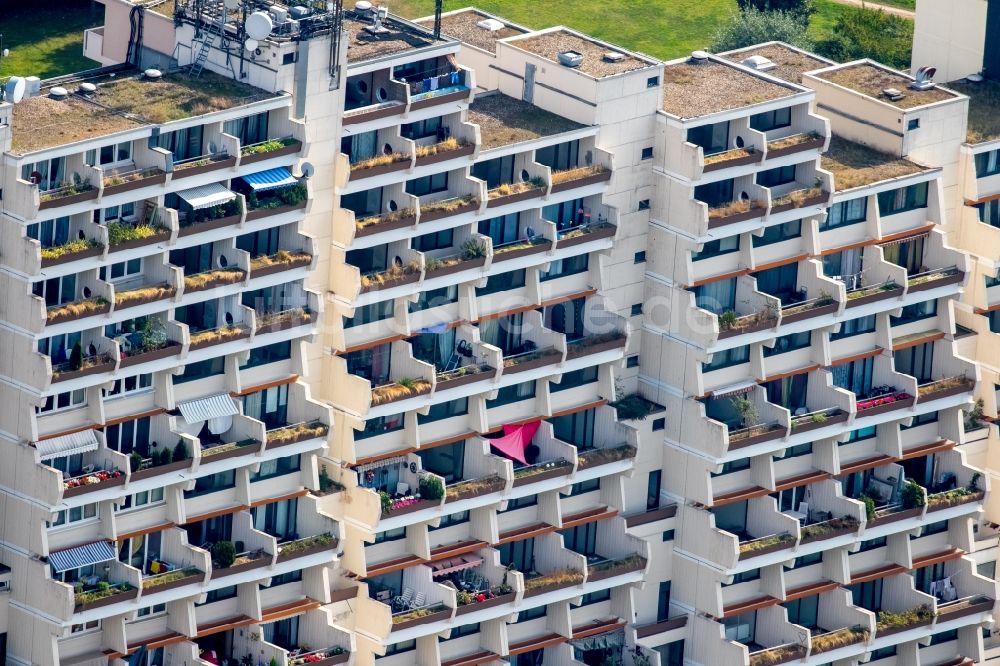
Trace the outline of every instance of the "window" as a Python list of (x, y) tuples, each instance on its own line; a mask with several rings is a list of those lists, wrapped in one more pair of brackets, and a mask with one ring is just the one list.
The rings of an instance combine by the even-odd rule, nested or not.
[(592, 366), (569, 372), (563, 374), (561, 383), (550, 383), (550, 392), (558, 392), (596, 382), (598, 378), (598, 366)]
[(867, 396), (871, 389), (873, 381), (874, 363), (874, 356), (836, 365), (830, 368), (834, 386), (854, 392), (857, 396)]
[(766, 228), (761, 236), (752, 236), (753, 247), (760, 247), (792, 239), (801, 237), (801, 220), (795, 220)]
[(484, 287), (476, 289), (476, 296), (484, 296), (508, 290), (525, 286), (526, 280), (526, 270), (519, 270), (497, 274), (488, 277), (486, 285)]
[(251, 483), (268, 479), (300, 471), (301, 469), (301, 458), (299, 454), (288, 456), (261, 462), (259, 471), (250, 474), (250, 481)]
[(714, 353), (710, 362), (706, 363), (702, 363), (702, 372), (709, 372), (749, 362), (750, 345), (743, 346), (734, 348)]
[(878, 201), (879, 211), (882, 216), (887, 216), (926, 207), (928, 198), (928, 183), (924, 182), (906, 187), (878, 194)]
[(974, 157), (977, 178), (982, 178), (1000, 173), (1000, 149), (996, 149), (990, 151), (978, 154)]
[(687, 133), (687, 142), (691, 143), (702, 148), (705, 155), (709, 155), (726, 151), (729, 147), (728, 143), (729, 135), (729, 121), (705, 125), (689, 129)]
[(662, 469), (649, 472), (647, 479), (647, 510), (652, 510), (658, 508), (660, 504), (660, 491), (662, 479)]
[(99, 518), (99, 503), (86, 504), (82, 506), (56, 512), (54, 520), (47, 522), (47, 527), (59, 527)]
[(285, 360), (291, 359), (291, 341), (286, 341), (258, 347), (251, 349), (247, 362), (242, 367), (247, 369)]
[(811, 442), (791, 447), (785, 449), (785, 454), (778, 459), (787, 459), (811, 454), (813, 445)]
[(413, 239), (413, 249), (423, 252), (427, 252), (451, 247), (454, 239), (454, 233), (452, 229), (447, 229), (434, 233), (424, 234)]
[(421, 450), (416, 454), (421, 458), (423, 470), (442, 476), (445, 482), (449, 484), (463, 479), (464, 471), (465, 441), (461, 440), (450, 444), (436, 446)]
[(626, 368), (634, 368), (639, 367), (640, 363), (640, 355), (635, 355), (627, 357), (626, 362)]
[(644, 263), (646, 260), (646, 251), (641, 251), (634, 254), (634, 264)]
[(874, 332), (876, 328), (876, 318), (874, 314), (869, 316), (861, 317), (842, 322), (839, 332), (829, 334), (831, 341), (839, 340), (861, 334)]
[(740, 235), (736, 235), (704, 243), (701, 250), (696, 251), (692, 253), (692, 261), (699, 261), (739, 251), (740, 247)]
[(414, 196), (422, 196), (434, 193), (442, 192), (448, 190), (448, 172), (443, 172), (406, 181), (406, 192)]
[(442, 642), (452, 640), (477, 633), (480, 631), (480, 627), (479, 623), (472, 623), (470, 624), (461, 625), (451, 629), (448, 638), (438, 638)]
[(424, 424), (456, 416), (464, 415), (468, 413), (468, 397), (458, 399), (432, 405), (426, 415), (422, 415), (418, 414), (417, 419), (419, 424)]
[(905, 306), (901, 309), (900, 317), (890, 317), (890, 322), (892, 326), (896, 326), (903, 325), (924, 319), (935, 317), (937, 316), (937, 299), (929, 300)]
[(353, 317), (344, 317), (344, 328), (350, 328), (386, 319), (392, 317), (394, 312), (394, 300), (390, 299), (384, 301), (373, 303), (355, 308)]
[(811, 342), (811, 331), (803, 331), (803, 332), (781, 336), (776, 339), (773, 347), (763, 347), (763, 354), (765, 358), (804, 348), (810, 346)]
[(789, 165), (787, 166), (779, 167), (759, 172), (756, 177), (756, 183), (761, 186), (770, 188), (795, 181), (796, 165)]
[(749, 123), (751, 128), (758, 131), (765, 132), (779, 128), (791, 126), (791, 106), (770, 111), (751, 115)]
[(101, 628), (101, 620), (92, 620), (82, 624), (73, 624), (71, 627), (71, 633), (74, 634), (90, 632), (98, 630)]
[(121, 511), (137, 508), (160, 503), (164, 501), (164, 488), (153, 488), (149, 491), (140, 492), (126, 496), (120, 508)]
[(233, 585), (208, 591), (204, 602), (195, 604), (196, 606), (200, 606), (211, 603), (237, 597), (237, 586)]
[(589, 254), (582, 254), (563, 259), (551, 261), (549, 270), (540, 273), (540, 280), (545, 281), (576, 274), (582, 273), (587, 271), (589, 266)]
[[(420, 293), (416, 301), (409, 303), (408, 308), (410, 313), (421, 311), (427, 309), (444, 306), (458, 301), (458, 285), (450, 285), (443, 287), (424, 291)], [(392, 304), (391, 300), (386, 303)]]
[(887, 658), (897, 656), (897, 645), (890, 646), (874, 650), (871, 652), (871, 656), (869, 662), (872, 662)]
[(223, 132), (238, 137), (243, 146), (262, 142), (268, 139), (268, 122), (269, 114), (266, 112), (255, 114), (232, 120), (225, 121), (223, 127)]
[(137, 618), (143, 618), (150, 617), (167, 613), (166, 612), (166, 603), (163, 603), (141, 608), (137, 611)]
[(180, 383), (184, 383), (205, 378), (211, 376), (223, 374), (225, 371), (225, 356), (222, 356), (184, 365), (184, 371), (179, 375), (175, 375), (173, 380), (175, 384)]
[(826, 220), (821, 223), (819, 227), (819, 231), (825, 231), (866, 221), (867, 215), (867, 196), (837, 203), (829, 208)]
[(849, 433), (847, 439), (843, 442), (839, 445), (845, 445), (875, 437), (877, 428), (876, 426), (870, 426), (868, 427), (854, 430)]
[(647, 88), (656, 88), (659, 84), (659, 77), (657, 76), (647, 78)]
[(480, 179), (486, 182), (487, 189), (492, 189), (497, 187), (502, 184), (508, 184), (514, 182), (514, 155), (509, 155), (501, 157), (478, 162), (472, 166), (471, 173), (472, 177)]
[(36, 407), (36, 414), (47, 414), (83, 406), (87, 404), (86, 395), (86, 389), (80, 389), (74, 391), (61, 393), (51, 396), (46, 396), (44, 404), (40, 407)]
[(152, 389), (152, 373), (142, 374), (116, 379), (111, 389), (103, 389), (103, 394), (105, 398), (111, 398), (118, 397), (145, 390)]
[(638, 207), (638, 211), (650, 210), (650, 199), (639, 200)]
[(718, 206), (732, 202), (734, 193), (734, 181), (731, 179), (695, 186), (694, 196), (696, 199), (705, 203), (710, 207)]
[(495, 399), (486, 401), (486, 407), (489, 409), (536, 397), (535, 396), (535, 381), (530, 381), (500, 388)]
[(663, 622), (669, 618), (669, 606), (671, 594), (671, 581), (662, 581), (659, 586), (657, 598), (658, 602), (657, 615), (657, 622)]
[(938, 412), (934, 411), (914, 416), (911, 420), (911, 426), (901, 426), (901, 430), (905, 430), (937, 422), (938, 420)]
[(514, 499), (508, 500), (506, 508), (498, 513), (504, 513), (537, 505), (537, 495), (530, 495)]
[(755, 630), (756, 612), (751, 612), (738, 616), (726, 618), (723, 621), (726, 639), (748, 644), (753, 641), (755, 634)]
[(40, 190), (45, 191), (63, 186), (67, 180), (65, 172), (66, 157), (60, 157), (22, 165), (21, 179), (38, 184)]
[(406, 527), (401, 527), (399, 528), (377, 532), (376, 531), (374, 544), (377, 544), (406, 538)]
[(600, 489), (600, 477), (586, 481), (572, 484), (569, 496), (576, 496), (590, 492), (596, 491)]
[(717, 281), (698, 286), (690, 290), (695, 294), (696, 306), (718, 314), (728, 310), (735, 309), (736, 293), (736, 278)]
[(641, 152), (641, 159), (644, 160), (653, 159), (653, 147), (644, 147)]
[(713, 478), (733, 473), (751, 468), (751, 459), (748, 457), (725, 462), (719, 472), (712, 472), (711, 475)]
[(235, 470), (229, 470), (227, 471), (218, 473), (198, 478), (195, 483), (194, 489), (189, 491), (184, 491), (184, 495), (185, 499), (199, 496), (235, 487), (236, 483)]
[(610, 588), (593, 592), (583, 595), (580, 606), (586, 606), (610, 600), (611, 594)]
[(931, 523), (925, 525), (922, 530), (920, 536), (922, 537), (947, 532), (949, 528), (949, 520), (942, 520)]
[(788, 622), (808, 628), (814, 628), (818, 626), (818, 609), (819, 595), (813, 595), (780, 604), (786, 608), (788, 612), (787, 616)]
[(643, 303), (636, 303), (631, 306), (630, 315), (633, 316), (637, 316), (642, 315), (643, 311)]
[(596, 554), (596, 542), (598, 522), (591, 522), (568, 529), (561, 530), (559, 533), (563, 536), (564, 547), (583, 555), (588, 556), (592, 556)]
[(913, 119), (908, 119), (907, 130), (910, 131), (920, 128), (920, 121), (918, 117)]
[(416, 646), (415, 638), (414, 640), (403, 641), (386, 646), (385, 655), (386, 657), (415, 650)]
[(823, 552), (818, 552), (816, 553), (799, 557), (794, 560), (793, 568), (797, 568), (811, 565), (821, 563), (823, 559)]
[(86, 152), (84, 162), (90, 166), (102, 166), (131, 161), (131, 142), (121, 142), (123, 143), (113, 144), (103, 146), (99, 149), (93, 149)]
[(442, 117), (438, 116), (411, 123), (403, 124), (400, 129), (401, 135), (405, 138), (415, 140), (430, 137), (438, 137), (442, 127)]
[(504, 544), (499, 547), (500, 559), (501, 563), (505, 566), (509, 566), (513, 563), (513, 568), (519, 571), (531, 571), (534, 567), (534, 538), (527, 539)]
[(518, 232), (520, 225), (520, 213), (510, 214), (485, 220), (479, 222), (478, 227), (478, 232), (483, 235), (489, 236), (492, 240), (494, 247), (514, 242), (518, 240)]
[(924, 343), (910, 348), (898, 350), (893, 353), (894, 363), (894, 369), (898, 372), (915, 377), (920, 384), (932, 381), (934, 343)]
[(301, 582), (303, 578), (303, 569), (299, 569), (271, 577), (269, 585), (260, 584), (261, 589), (271, 588), (296, 582)]
[(1000, 227), (1000, 199), (994, 200), (974, 205), (977, 210), (980, 222), (996, 227)]
[(757, 569), (753, 569), (739, 573), (734, 574), (732, 583), (728, 584), (723, 583), (721, 587), (726, 587), (729, 585), (734, 585), (742, 583), (755, 581), (760, 579), (760, 570), (758, 567)]
[(656, 418), (652, 423), (651, 431), (660, 431), (665, 429), (665, 418)]
[(519, 612), (517, 622), (525, 622), (545, 617), (547, 612), (547, 605), (541, 605), (533, 608), (529, 608)]
[(660, 662), (662, 666), (683, 666), (684, 662), (684, 640), (679, 640), (655, 648), (661, 657)]
[(877, 538), (861, 541), (859, 552), (863, 552), (872, 550), (883, 547), (887, 544), (887, 537), (883, 536)]
[(883, 580), (882, 578), (871, 581), (849, 586), (846, 588), (851, 591), (854, 605), (859, 606), (874, 612), (881, 610), (881, 604)]
[(50, 307), (65, 304), (76, 300), (76, 288), (77, 282), (75, 273), (64, 276), (39, 281), (32, 284), (32, 293), (45, 301), (46, 307)]
[(436, 527), (428, 527), (428, 529), (432, 531), (469, 522), (470, 518), (470, 511), (464, 511), (450, 514), (441, 517), (439, 525)]

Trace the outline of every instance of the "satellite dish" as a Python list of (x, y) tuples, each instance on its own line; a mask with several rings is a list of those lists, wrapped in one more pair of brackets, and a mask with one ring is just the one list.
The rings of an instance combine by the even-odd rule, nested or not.
[(224, 5), (227, 10), (235, 10), (239, 8), (239, 0), (224, 0)]
[(315, 170), (314, 166), (308, 162), (304, 162), (301, 166), (302, 175), (307, 178), (310, 178), (314, 174)]
[(246, 32), (249, 38), (260, 41), (266, 39), (271, 33), (274, 27), (272, 18), (269, 13), (257, 11), (251, 14), (247, 19), (245, 25)]
[(26, 84), (24, 77), (12, 76), (8, 81), (5, 88), (5, 92), (7, 100), (13, 103), (17, 103), (22, 100), (25, 92)]
[(244, 46), (245, 50), (252, 52), (258, 48), (259, 42), (257, 39), (249, 38), (244, 42)]

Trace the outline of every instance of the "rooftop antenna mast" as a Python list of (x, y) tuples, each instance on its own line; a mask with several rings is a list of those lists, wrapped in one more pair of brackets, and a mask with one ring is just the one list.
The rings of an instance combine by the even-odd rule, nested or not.
[(440, 40), (441, 38), (442, 10), (443, 12), (443, 0), (435, 0), (435, 7), (434, 30), (434, 37), (435, 41)]
[(330, 48), (330, 74), (331, 78), (330, 89), (335, 90), (340, 88), (342, 72), (341, 57), (341, 43), (343, 27), (343, 0), (334, 0), (334, 2), (329, 2), (328, 7), (332, 9), (332, 18)]

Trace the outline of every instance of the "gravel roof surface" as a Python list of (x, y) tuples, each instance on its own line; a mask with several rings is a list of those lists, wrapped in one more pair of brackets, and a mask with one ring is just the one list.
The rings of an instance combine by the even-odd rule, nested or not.
[(831, 140), (829, 150), (821, 156), (821, 167), (833, 173), (835, 177), (835, 186), (838, 191), (869, 185), (883, 181), (925, 171), (926, 167), (897, 156), (880, 152), (870, 147), (835, 136)]
[[(482, 49), (492, 53), (496, 53), (496, 43), (499, 39), (524, 34), (524, 30), (508, 25), (503, 29), (496, 31), (485, 30), (477, 25), (478, 22), (491, 17), (471, 9), (456, 14), (444, 15), (442, 19), (442, 33), (468, 44)], [(433, 16), (416, 21), (422, 25), (433, 25)], [(498, 19), (505, 23), (504, 19)]]
[[(557, 63), (559, 52), (574, 51), (583, 55), (583, 63), (576, 69), (597, 78), (601, 78), (653, 66), (651, 63), (629, 54), (623, 50), (588, 39), (565, 30), (559, 30), (532, 35), (521, 39), (514, 40), (511, 44)], [(603, 59), (604, 54), (612, 51), (624, 54), (625, 58), (618, 62), (608, 62)]]
[(486, 150), (574, 130), (584, 126), (520, 100), (500, 94), (477, 96), (469, 108), (468, 121), (480, 126), (482, 147)]
[[(887, 103), (902, 109), (908, 109), (956, 97), (952, 92), (938, 87), (923, 91), (914, 90), (909, 87), (913, 80), (908, 76), (867, 63), (861, 63), (820, 73), (818, 77)], [(883, 95), (882, 90), (894, 87), (904, 94), (903, 99), (893, 102)]]
[(761, 47), (754, 47), (728, 52), (721, 56), (735, 62), (740, 62), (753, 56), (763, 56), (779, 66), (768, 70), (765, 73), (799, 85), (804, 72), (831, 66), (828, 62), (820, 58), (806, 54), (781, 44), (771, 44)]
[(700, 116), (752, 105), (796, 94), (796, 91), (732, 66), (715, 61), (711, 61), (701, 64), (679, 63), (666, 66), (663, 77), (664, 83), (663, 111), (681, 118), (695, 118)]
[(372, 58), (395, 54), (430, 45), (434, 42), (432, 35), (424, 34), (413, 28), (409, 29), (402, 28), (391, 19), (384, 26), (390, 31), (377, 36), (363, 29), (371, 23), (345, 16), (343, 21), (344, 29), (349, 35), (347, 56), (349, 63), (359, 62)]

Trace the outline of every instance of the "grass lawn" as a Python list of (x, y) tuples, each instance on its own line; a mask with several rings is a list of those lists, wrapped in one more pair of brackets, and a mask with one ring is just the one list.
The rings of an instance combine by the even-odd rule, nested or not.
[(878, 4), (886, 5), (908, 10), (915, 11), (916, 0), (877, 0)]
[(3, 47), (10, 49), (10, 57), (0, 59), (0, 77), (33, 75), (45, 79), (99, 66), (96, 62), (83, 57), (83, 30), (103, 24), (103, 6), (90, 0), (46, 0), (42, 2), (16, 2), (12, 0), (0, 0), (0, 32), (3, 36)]

